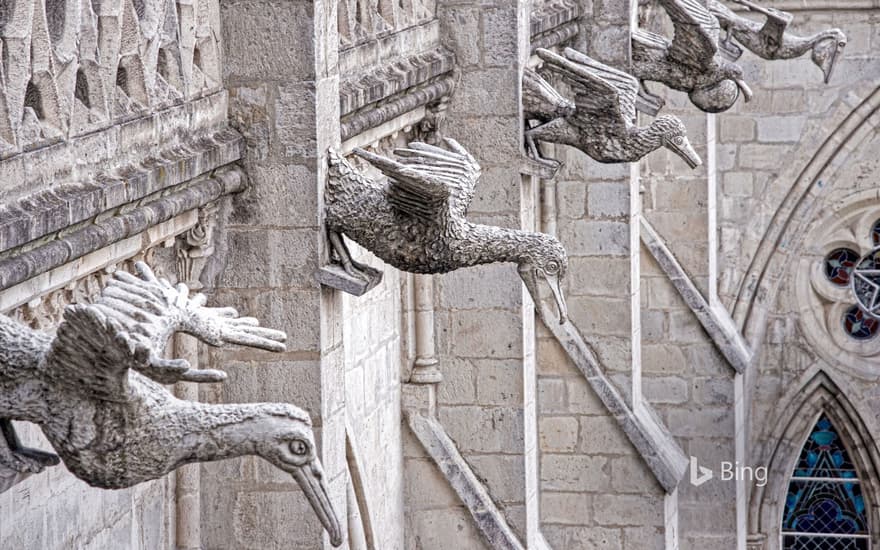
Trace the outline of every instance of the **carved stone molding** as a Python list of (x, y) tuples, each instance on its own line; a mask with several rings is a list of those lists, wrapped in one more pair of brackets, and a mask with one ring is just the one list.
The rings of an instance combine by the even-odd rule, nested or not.
[(245, 182), (242, 173), (233, 167), (217, 172), (211, 177), (197, 179), (161, 197), (108, 218), (96, 220), (75, 230), (58, 234), (57, 238), (39, 246), (11, 254), (0, 260), (0, 290), (13, 286), (107, 246), (139, 234), (182, 213), (199, 208), (223, 196), (242, 190)]
[(537, 48), (550, 48), (561, 44), (576, 36), (579, 31), (579, 24), (578, 20), (581, 14), (580, 5), (575, 2), (564, 0), (547, 2), (534, 2), (530, 20), (530, 30), (533, 53)]
[(200, 281), (201, 275), (208, 260), (214, 253), (213, 237), (217, 220), (218, 203), (210, 203), (199, 209), (197, 224), (177, 237), (177, 243), (176, 247), (178, 280), (186, 284), (192, 289), (200, 290), (204, 287)]
[(20, 199), (0, 205), (0, 258), (10, 255), (7, 250), (70, 228), (112, 210), (141, 201), (162, 192), (168, 192), (190, 180), (240, 159), (244, 144), (242, 136), (233, 130), (224, 130), (207, 137), (197, 139), (140, 162), (125, 165), (88, 181), (56, 184)]

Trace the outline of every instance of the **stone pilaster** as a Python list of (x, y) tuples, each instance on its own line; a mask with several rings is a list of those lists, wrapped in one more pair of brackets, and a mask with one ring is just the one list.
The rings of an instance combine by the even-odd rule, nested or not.
[[(311, 414), (328, 485), (337, 514), (345, 525), (345, 459), (344, 382), (341, 329), (341, 301), (338, 293), (320, 288), (313, 275), (327, 257), (322, 218), (328, 147), (339, 145), (337, 0), (222, 0), (221, 9), (225, 44), (224, 83), (230, 94), (229, 122), (243, 132), (247, 141), (244, 164), (250, 180), (250, 189), (235, 198), (228, 221), (226, 265), (218, 279), (215, 293), (246, 312), (259, 315), (267, 325), (288, 333), (287, 353), (273, 354), (211, 351), (211, 364), (229, 371), (229, 381), (209, 397), (225, 401), (282, 401), (303, 407)], [(329, 548), (328, 538), (293, 479), (256, 458), (205, 466), (202, 478), (202, 547), (221, 549), (291, 547), (310, 549)]]
[[(534, 311), (513, 265), (497, 264), (461, 270), (438, 278), (435, 307), (438, 361), (444, 379), (437, 386), (437, 417), (475, 474), (484, 481), (489, 494), (519, 539), (526, 544), (537, 536), (537, 480), (534, 391)], [(468, 216), (472, 221), (509, 227), (532, 229), (531, 213), (535, 204), (534, 185), (519, 172), (523, 164), (521, 98), (521, 75), (529, 54), (530, 1), (438, 0), (437, 9), (443, 43), (456, 54), (461, 77), (445, 113), (445, 134), (460, 141), (479, 161), (484, 171)], [(469, 514), (460, 508), (413, 511), (410, 534), (432, 541), (431, 525), (470, 524)], [(477, 547), (477, 543), (460, 542), (460, 547)]]

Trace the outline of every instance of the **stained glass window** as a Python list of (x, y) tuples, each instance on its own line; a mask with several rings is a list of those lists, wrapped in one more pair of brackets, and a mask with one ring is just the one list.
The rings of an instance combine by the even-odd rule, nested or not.
[(872, 227), (871, 233), (871, 237), (874, 247), (880, 246), (880, 220), (877, 220)]
[(844, 329), (849, 336), (857, 340), (867, 340), (873, 338), (877, 334), (880, 329), (880, 322), (864, 313), (858, 306), (851, 306), (844, 314), (843, 323)]
[(825, 273), (829, 280), (836, 285), (844, 287), (849, 285), (853, 268), (859, 260), (859, 254), (851, 249), (843, 248), (839, 248), (834, 250), (826, 256), (824, 264)]
[(787, 492), (782, 527), (782, 550), (871, 550), (865, 501), (856, 469), (838, 432), (828, 417), (823, 414), (813, 429), (802, 450)]

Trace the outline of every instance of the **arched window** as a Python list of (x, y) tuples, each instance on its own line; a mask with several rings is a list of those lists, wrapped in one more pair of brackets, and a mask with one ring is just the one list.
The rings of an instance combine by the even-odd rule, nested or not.
[(867, 508), (858, 472), (842, 437), (829, 418), (824, 413), (817, 422), (801, 451), (797, 464), (789, 482), (784, 509), (781, 533), (783, 550), (871, 550)]

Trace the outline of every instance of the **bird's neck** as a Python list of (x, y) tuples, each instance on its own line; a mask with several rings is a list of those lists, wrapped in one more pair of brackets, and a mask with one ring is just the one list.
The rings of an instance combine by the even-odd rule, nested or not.
[(189, 411), (182, 416), (184, 425), (180, 432), (186, 434), (180, 443), (182, 463), (213, 461), (256, 454), (257, 442), (265, 432), (266, 414), (262, 404), (243, 404), (231, 405), (182, 402)]
[(518, 264), (528, 261), (530, 250), (539, 245), (537, 234), (521, 230), (477, 224), (469, 224), (470, 229), (468, 238), (461, 243), (462, 267), (501, 262), (513, 262)]
[(659, 128), (656, 121), (646, 128), (633, 128), (623, 143), (626, 154), (626, 158), (620, 159), (632, 162), (637, 161), (646, 155), (662, 146), (663, 142), (662, 138), (663, 134), (663, 130)]

